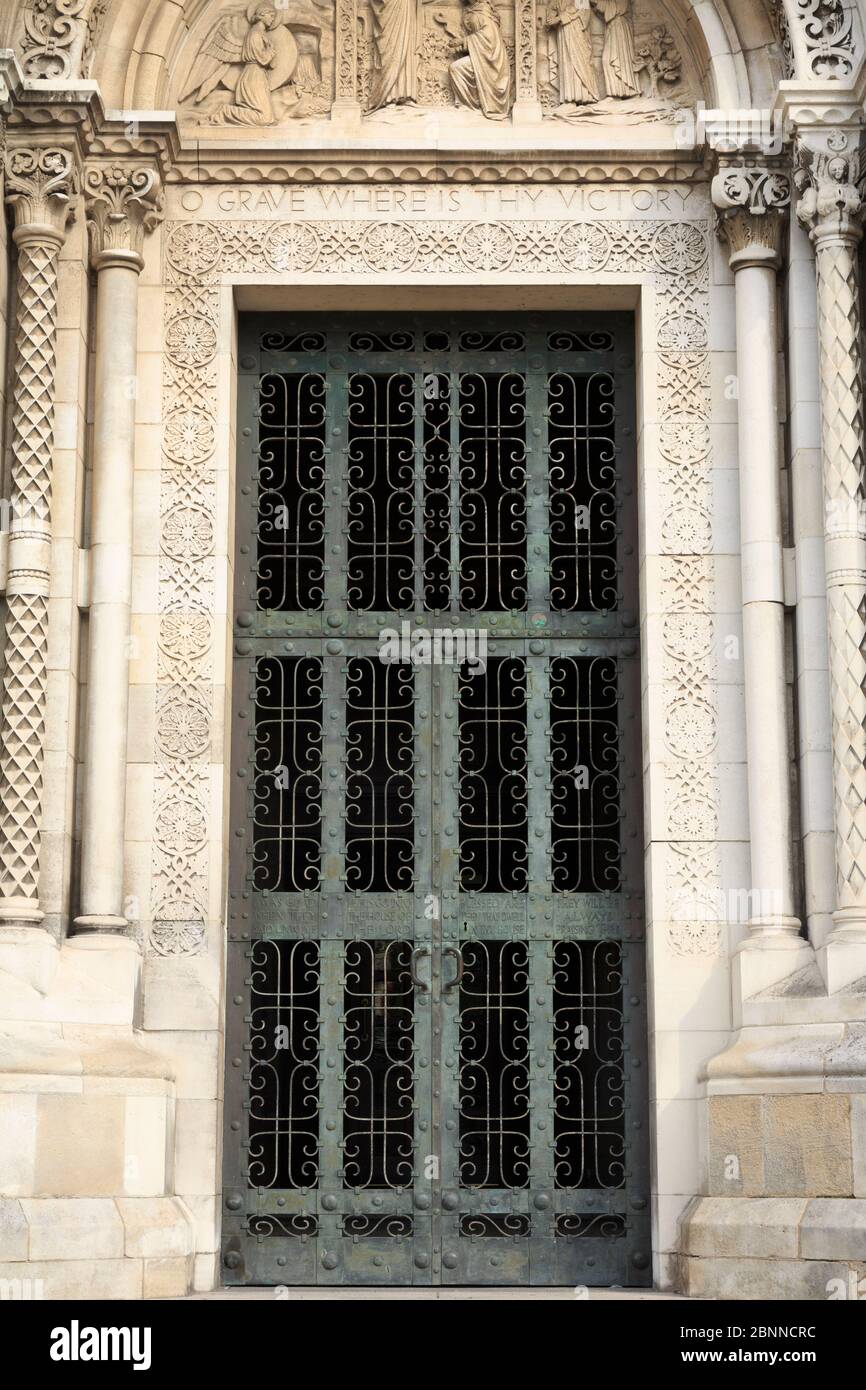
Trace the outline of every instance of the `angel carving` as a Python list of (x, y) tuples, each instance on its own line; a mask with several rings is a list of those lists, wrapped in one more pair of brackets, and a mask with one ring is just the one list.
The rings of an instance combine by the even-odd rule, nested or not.
[(305, 94), (315, 90), (321, 80), (321, 30), (313, 24), (289, 21), (270, 0), (254, 0), (245, 9), (222, 16), (213, 27), (193, 68), (180, 100), (184, 102), (191, 98), (197, 106), (215, 91), (222, 88), (233, 96), (209, 116), (210, 123), (245, 124), (259, 126), (273, 125), (279, 119), (274, 96), (286, 87), (295, 100), (284, 114), (295, 117), (310, 113)]

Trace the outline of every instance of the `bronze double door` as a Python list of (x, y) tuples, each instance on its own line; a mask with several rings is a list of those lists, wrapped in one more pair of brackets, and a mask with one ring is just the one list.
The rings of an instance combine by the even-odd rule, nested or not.
[(632, 325), (628, 317), (380, 316), (241, 321), (223, 1251), (225, 1282), (252, 1284), (642, 1285), (650, 1282), (639, 704), (635, 553)]

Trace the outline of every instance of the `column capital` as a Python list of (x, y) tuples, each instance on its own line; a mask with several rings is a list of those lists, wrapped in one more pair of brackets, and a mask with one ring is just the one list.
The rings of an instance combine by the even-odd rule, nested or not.
[(780, 266), (782, 235), (791, 198), (790, 181), (784, 173), (773, 167), (742, 160), (736, 163), (724, 162), (712, 181), (711, 196), (717, 215), (717, 234), (728, 244), (730, 266), (735, 271), (751, 265), (767, 265), (774, 269)]
[(110, 264), (121, 264), (140, 270), (143, 265), (142, 253), (145, 234), (155, 229), (161, 219), (164, 200), (158, 174), (152, 169), (145, 166), (126, 165), (114, 162), (88, 166), (85, 172), (85, 203), (92, 264), (98, 270)]
[(50, 242), (59, 247), (64, 241), (67, 224), (74, 212), (74, 197), (78, 190), (78, 180), (71, 152), (63, 147), (12, 147), (5, 157), (5, 196), (14, 216), (13, 238), (19, 246), (25, 242)]
[(829, 242), (859, 242), (863, 233), (863, 216), (866, 209), (866, 165), (863, 133), (859, 130), (848, 131), (838, 129), (812, 132), (798, 136), (795, 147), (794, 181), (799, 195), (796, 210), (798, 219), (807, 229), (816, 248)]

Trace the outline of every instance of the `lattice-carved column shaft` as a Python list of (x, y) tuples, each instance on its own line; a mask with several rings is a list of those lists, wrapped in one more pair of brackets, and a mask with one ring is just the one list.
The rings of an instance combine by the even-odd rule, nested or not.
[(6, 159), (6, 198), (14, 213), (13, 238), (18, 248), (17, 303), (12, 431), (12, 484), (4, 683), (0, 732), (0, 921), (29, 924), (42, 920), (38, 892), (44, 769), (49, 578), (51, 553), (51, 506), (56, 374), (57, 265), (75, 184), (70, 154), (61, 149), (11, 150)]
[(836, 904), (834, 937), (866, 943), (866, 490), (864, 486), (864, 423), (858, 257), (858, 245), (862, 236), (863, 190), (860, 155), (800, 145), (798, 155), (799, 217), (808, 228), (816, 251), (822, 427), (822, 455), (825, 501), (825, 541), (833, 753), (836, 871)]
[(138, 285), (145, 234), (157, 225), (161, 203), (158, 181), (152, 170), (114, 164), (89, 168), (85, 180), (86, 211), (97, 290), (91, 539), (91, 595), (89, 632), (88, 689), (82, 805), (80, 915), (75, 919), (78, 931), (115, 931), (128, 925), (123, 912), (124, 855), (132, 570), (135, 408), (137, 359)]
[(799, 922), (795, 914), (792, 813), (787, 718), (784, 593), (777, 378), (778, 347), (777, 278), (790, 193), (789, 180), (779, 172), (740, 163), (722, 168), (712, 183), (712, 197), (718, 212), (718, 230), (729, 251), (730, 264), (735, 275), (744, 670), (751, 854), (750, 945), (764, 947), (800, 949)]

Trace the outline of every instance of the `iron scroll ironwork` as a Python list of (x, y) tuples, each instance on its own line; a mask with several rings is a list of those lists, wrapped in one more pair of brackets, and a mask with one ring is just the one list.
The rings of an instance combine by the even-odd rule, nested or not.
[(242, 317), (239, 344), (228, 1001), (222, 1256), (225, 1282), (236, 1284), (646, 1285), (651, 1282), (639, 701), (633, 323), (627, 315), (414, 315)]

